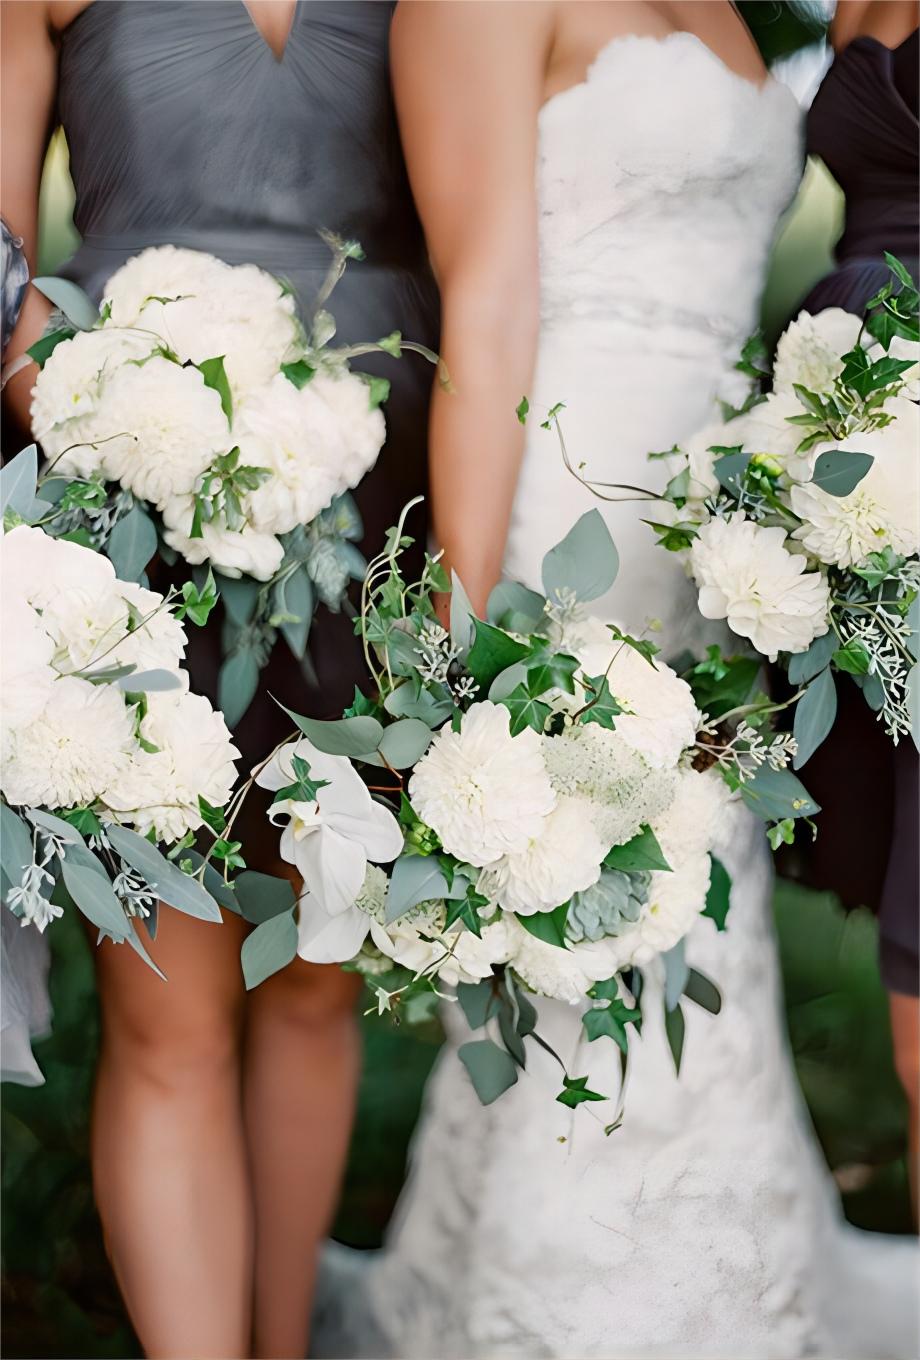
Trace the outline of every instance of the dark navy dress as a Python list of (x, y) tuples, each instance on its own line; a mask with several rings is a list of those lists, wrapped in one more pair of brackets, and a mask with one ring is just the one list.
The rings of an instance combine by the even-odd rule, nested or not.
[[(253, 262), (290, 281), (307, 318), (331, 258), (318, 233), (326, 229), (360, 242), (367, 260), (351, 263), (329, 302), (341, 343), (378, 339), (398, 328), (407, 337), (437, 348), (437, 296), (402, 157), (389, 83), (388, 42), (393, 5), (382, 0), (314, 0), (296, 5), (284, 55), (276, 59), (240, 0), (95, 0), (60, 34), (58, 114), (67, 136), (76, 193), (75, 222), (83, 243), (64, 271), (98, 299), (106, 280), (127, 258), (150, 245), (169, 243), (210, 252), (232, 263)], [(278, 643), (255, 700), (235, 733), (246, 767), (269, 751), (291, 725), (269, 695), (298, 710), (329, 717), (342, 709), (365, 674), (351, 619), (319, 609), (308, 645), (317, 683), (310, 686), (283, 642)], [(391, 379), (391, 394), (385, 409), (389, 437), (378, 462), (356, 493), (365, 528), (364, 551), (376, 554), (405, 501), (425, 490), (427, 405), (433, 377), (431, 366), (414, 354), (397, 361), (374, 355), (360, 366)], [(214, 617), (205, 631), (190, 630), (192, 685), (215, 698), (220, 621)], [(424, 517), (418, 513), (410, 528), (424, 542)]]
[[(812, 105), (807, 124), (808, 150), (822, 158), (844, 191), (846, 203), (845, 229), (836, 249), (837, 268), (818, 284), (802, 305), (811, 313), (835, 306), (859, 314), (889, 276), (884, 251), (898, 255), (917, 281), (918, 272), (918, 30), (893, 52), (872, 37), (858, 37), (837, 55)], [(920, 849), (918, 845), (918, 756), (911, 739), (905, 738), (894, 748), (853, 685), (840, 686), (841, 709), (835, 731), (807, 765), (808, 788), (822, 805), (821, 827), (809, 869), (816, 886), (835, 888), (849, 905), (879, 905), (882, 973), (889, 991), (918, 994), (918, 914), (920, 910)], [(861, 790), (857, 839), (852, 811), (853, 796)]]

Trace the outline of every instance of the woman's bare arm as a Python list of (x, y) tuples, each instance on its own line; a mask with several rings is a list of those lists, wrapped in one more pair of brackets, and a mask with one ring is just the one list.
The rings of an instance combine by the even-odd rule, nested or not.
[[(56, 52), (47, 17), (47, 4), (34, 0), (6, 0), (0, 7), (2, 18), (2, 48), (0, 52), (0, 119), (2, 123), (2, 142), (0, 146), (0, 212), (14, 235), (21, 236), (31, 273), (36, 269), (38, 225), (38, 205), (42, 168), (52, 124), (56, 80)], [(41, 335), (51, 307), (35, 289), (28, 288), (20, 319), (3, 359), (9, 364)], [(30, 394), (37, 368), (31, 364), (10, 379), (3, 396), (24, 428), (28, 428)]]
[(436, 391), (432, 408), (430, 465), (433, 527), (448, 565), (457, 571), (478, 613), (499, 577), (523, 446), (523, 432), (514, 411), (532, 381), (538, 326), (538, 267), (535, 183), (537, 126), (553, 24), (552, 4), (413, 3), (399, 4), (393, 25), (392, 58), (395, 94), (409, 172), (442, 296), (442, 353), (451, 376), (454, 392)]

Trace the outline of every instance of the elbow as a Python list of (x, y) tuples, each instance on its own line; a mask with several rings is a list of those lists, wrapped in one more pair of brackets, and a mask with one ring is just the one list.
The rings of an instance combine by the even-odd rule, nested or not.
[(539, 327), (539, 290), (537, 270), (518, 263), (507, 268), (456, 270), (441, 281), (442, 346), (449, 363), (449, 351), (460, 342), (465, 349), (473, 340), (489, 364), (494, 363), (497, 356), (519, 356), (531, 363), (535, 352)]

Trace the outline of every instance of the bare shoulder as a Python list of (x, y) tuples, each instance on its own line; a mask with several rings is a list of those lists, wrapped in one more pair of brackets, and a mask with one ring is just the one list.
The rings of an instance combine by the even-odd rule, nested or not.
[(395, 62), (404, 66), (417, 62), (438, 65), (448, 56), (454, 66), (505, 61), (510, 71), (517, 65), (545, 57), (554, 33), (556, 4), (551, 0), (399, 0), (392, 25), (391, 47)]

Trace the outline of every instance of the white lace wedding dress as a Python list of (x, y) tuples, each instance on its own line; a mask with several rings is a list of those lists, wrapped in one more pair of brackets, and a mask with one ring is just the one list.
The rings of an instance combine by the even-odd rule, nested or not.
[[(559, 1068), (531, 1043), (526, 1076), (494, 1105), (481, 1108), (454, 1049), (468, 1036), (455, 1006), (447, 1016), (450, 1036), (429, 1089), (407, 1186), (387, 1248), (367, 1271), (342, 1261), (348, 1329), (335, 1340), (321, 1313), (315, 1354), (463, 1357), (772, 1356), (916, 1356), (915, 1250), (910, 1242), (858, 1233), (840, 1223), (834, 1190), (814, 1143), (786, 1049), (771, 914), (772, 873), (762, 827), (740, 813), (721, 852), (735, 882), (727, 932), (702, 919), (687, 943), (687, 960), (718, 982), (725, 1004), (718, 1020), (688, 1004), (683, 1070), (677, 1079), (661, 1025), (661, 983), (652, 978), (643, 998), (647, 1019), (633, 1052), (625, 1121), (609, 1138), (591, 1105), (571, 1111), (553, 1101), (560, 1088)], [(770, 244), (802, 170), (798, 110), (790, 92), (772, 82), (759, 89), (732, 73), (694, 37), (680, 33), (666, 40), (616, 39), (601, 52), (585, 82), (551, 99), (541, 114), (539, 166), (542, 326), (528, 440), (507, 553), (507, 575), (539, 587), (541, 556), (596, 500), (563, 468), (555, 435), (539, 430), (540, 408), (564, 400), (564, 429), (572, 459), (596, 479), (646, 485), (662, 476), (647, 451), (667, 449), (703, 425), (755, 320)], [(662, 620), (665, 656), (704, 639), (684, 574), (641, 521), (650, 507), (635, 502), (603, 507), (621, 554), (620, 576), (609, 598), (591, 609), (640, 627), (650, 615)], [(579, 1010), (543, 1001), (538, 1027), (575, 1073), (600, 1090), (615, 1089), (617, 1062), (611, 1041), (582, 1042)]]

